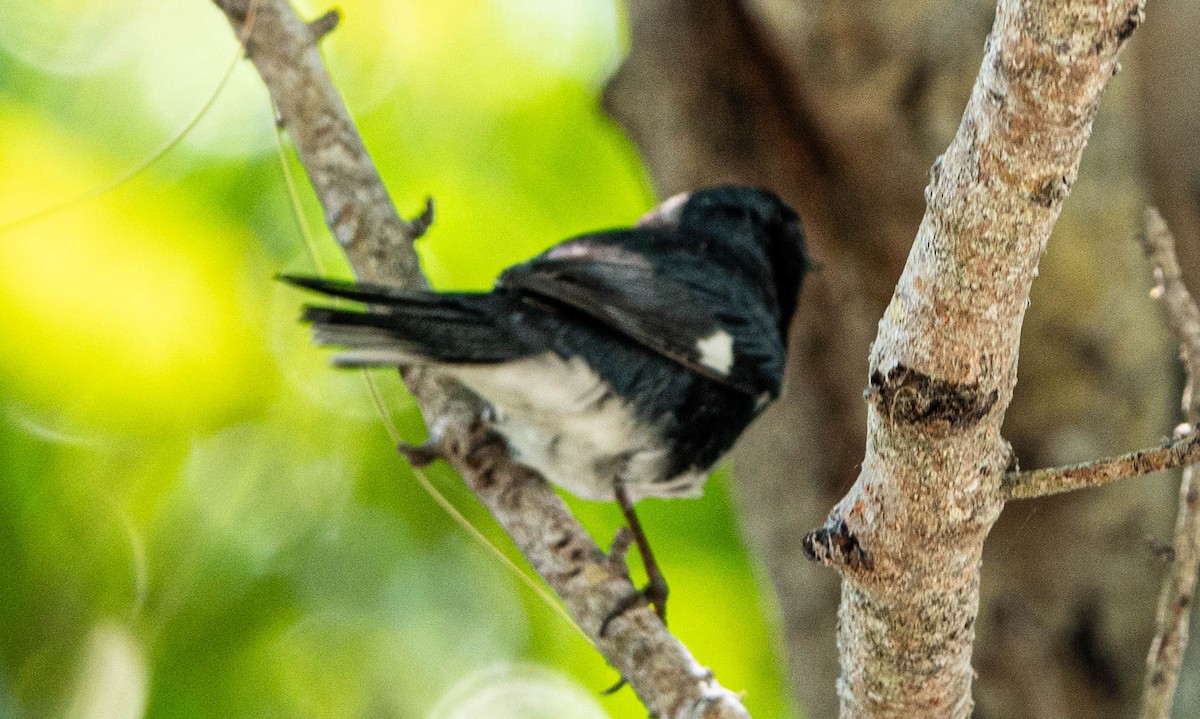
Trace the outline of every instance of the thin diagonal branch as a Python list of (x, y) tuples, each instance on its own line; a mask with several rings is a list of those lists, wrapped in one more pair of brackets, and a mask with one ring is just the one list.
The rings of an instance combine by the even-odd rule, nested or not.
[[(605, 555), (542, 478), (511, 460), (503, 443), (478, 433), (479, 401), (462, 388), (410, 372), (404, 378), (421, 404), (432, 434), (439, 439), (444, 454), (516, 543), (529, 562), (562, 599), (565, 606), (611, 664), (619, 670), (653, 715), (667, 719), (733, 719), (750, 717), (737, 695), (719, 685), (649, 609), (633, 609), (612, 622), (603, 637), (598, 630), (610, 610), (635, 590), (623, 566)], [(332, 23), (327, 19), (312, 27), (297, 16), (286, 0), (214, 0), (244, 41), (246, 51), (265, 82), (324, 209), (326, 220), (359, 278), (411, 287), (426, 286), (412, 243), (422, 228), (400, 218), (316, 49), (315, 42)], [(253, 26), (245, 33), (249, 14), (254, 13)]]
[[(1160, 594), (1155, 633), (1148, 655), (1141, 710), (1141, 719), (1169, 719), (1188, 637), (1190, 618), (1197, 583), (1197, 567), (1200, 562), (1200, 522), (1197, 511), (1200, 506), (1193, 467), (1187, 467), (1183, 472), (1179, 493), (1179, 504), (1173, 540), (1173, 557)], [(1152, 264), (1159, 285), (1154, 292), (1163, 300), (1168, 326), (1179, 341), (1187, 375), (1183, 406), (1188, 422), (1194, 426), (1200, 419), (1200, 400), (1197, 383), (1200, 378), (1200, 310), (1184, 284), (1175, 252), (1175, 242), (1160, 214), (1152, 207), (1145, 212), (1145, 232), (1141, 239), (1144, 252)]]
[[(1200, 379), (1200, 310), (1184, 283), (1181, 269), (1176, 256), (1174, 239), (1160, 213), (1154, 208), (1147, 208), (1145, 215), (1145, 229), (1140, 238), (1144, 253), (1153, 266), (1154, 276), (1158, 284), (1153, 293), (1163, 301), (1168, 326), (1181, 345), (1181, 354), (1189, 379)], [(1200, 393), (1191, 391), (1189, 381), (1189, 391), (1185, 394), (1183, 408), (1190, 422), (1200, 421)]]
[(1118, 480), (1177, 468), (1200, 462), (1200, 433), (1194, 432), (1156, 447), (1147, 448), (1112, 457), (1066, 466), (1006, 473), (1003, 480), (1002, 490), (1006, 500), (1032, 499), (1082, 489), (1102, 486)]

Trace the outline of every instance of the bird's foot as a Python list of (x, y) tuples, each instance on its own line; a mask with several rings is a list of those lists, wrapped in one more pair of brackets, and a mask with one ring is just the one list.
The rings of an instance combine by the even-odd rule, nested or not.
[[(626, 526), (618, 529), (615, 534), (608, 552), (608, 561), (613, 568), (624, 576), (628, 577), (627, 553), (634, 540), (633, 532)], [(646, 600), (641, 592), (636, 592), (621, 600), (603, 619), (599, 632), (600, 637), (606, 637), (610, 622), (635, 606), (641, 605)], [(628, 684), (626, 678), (622, 675), (614, 685), (603, 690), (600, 694), (607, 696), (614, 694)]]
[(608, 552), (608, 561), (613, 568), (625, 576), (629, 575), (627, 559), (628, 552), (635, 540), (633, 532), (628, 526), (621, 526), (615, 533)]
[[(599, 631), (600, 638), (606, 637), (612, 621), (622, 616), (628, 611), (648, 605), (653, 605), (658, 616), (665, 623), (665, 603), (667, 595), (667, 585), (663, 582), (656, 582), (652, 581), (640, 591), (635, 591), (620, 599), (614, 607), (603, 619)], [(603, 696), (613, 695), (629, 683), (622, 675), (614, 685), (602, 691)]]
[[(659, 571), (648, 571), (649, 581), (644, 588), (622, 597), (602, 621), (599, 633), (599, 637), (605, 637), (612, 621), (633, 609), (643, 606), (652, 605), (660, 620), (666, 623), (666, 601), (669, 591), (668, 585)], [(614, 536), (608, 555), (608, 561), (625, 576), (629, 576), (627, 560), (628, 550), (636, 540), (635, 532), (629, 527), (620, 527)], [(612, 690), (620, 688), (620, 684)]]
[[(627, 523), (627, 533), (618, 532), (614, 540), (614, 549), (619, 549), (620, 559), (628, 574), (625, 556), (632, 540), (638, 547), (649, 583), (639, 593), (643, 601), (652, 605), (660, 620), (666, 625), (666, 602), (669, 590), (667, 583), (654, 555), (624, 482), (619, 479), (614, 482), (614, 497), (621, 508)], [(630, 607), (626, 607), (622, 611), (627, 611)]]
[(666, 625), (666, 603), (669, 592), (669, 588), (663, 576), (660, 575), (651, 577), (647, 585), (642, 589), (642, 593), (645, 597), (647, 602), (653, 606), (657, 615), (664, 625)]
[(605, 638), (611, 626), (612, 622), (632, 610), (648, 605), (649, 601), (645, 590), (636, 590), (622, 597), (603, 619), (599, 631), (599, 637)]

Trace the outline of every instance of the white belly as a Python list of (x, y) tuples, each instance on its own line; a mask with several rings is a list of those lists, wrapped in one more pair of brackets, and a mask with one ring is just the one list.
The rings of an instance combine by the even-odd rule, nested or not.
[(518, 461), (542, 473), (550, 481), (585, 499), (613, 501), (613, 483), (620, 477), (634, 501), (646, 497), (683, 497), (700, 495), (706, 472), (687, 472), (676, 477), (667, 477), (669, 457), (667, 445), (658, 427), (638, 419), (623, 399), (608, 391), (608, 387), (581, 359), (563, 360), (552, 353), (500, 365), (444, 368), (449, 373), (489, 401), (497, 411), (493, 428), (505, 438)]

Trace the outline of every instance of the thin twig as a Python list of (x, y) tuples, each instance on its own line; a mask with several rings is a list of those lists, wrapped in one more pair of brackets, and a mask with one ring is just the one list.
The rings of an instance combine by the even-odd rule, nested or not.
[[(1173, 557), (1159, 597), (1155, 634), (1148, 655), (1141, 710), (1141, 719), (1169, 719), (1184, 653), (1188, 640), (1190, 616), (1196, 588), (1197, 566), (1200, 561), (1200, 522), (1197, 518), (1198, 499), (1192, 466), (1183, 471), (1179, 494), (1179, 505), (1174, 533)], [(1141, 239), (1144, 252), (1152, 264), (1158, 285), (1153, 292), (1163, 300), (1168, 326), (1179, 341), (1187, 375), (1187, 381), (1183, 397), (1183, 408), (1190, 423), (1200, 422), (1200, 401), (1196, 384), (1200, 377), (1200, 310), (1184, 284), (1176, 256), (1174, 239), (1158, 211), (1149, 207), (1145, 214), (1145, 232)]]
[[(648, 608), (631, 609), (610, 624), (603, 637), (598, 630), (611, 609), (636, 590), (620, 563), (611, 562), (543, 479), (511, 460), (503, 443), (477, 433), (480, 402), (462, 388), (410, 371), (404, 378), (423, 408), (431, 434), (470, 486), (607, 659), (629, 683), (653, 715), (667, 719), (748, 719), (749, 715), (736, 694), (720, 686)], [(428, 218), (407, 222), (400, 218), (315, 47), (320, 31), (333, 20), (318, 22), (316, 30), (297, 16), (286, 0), (214, 0), (243, 40), (247, 54), (263, 78), (325, 212), (326, 220), (359, 278), (411, 287), (427, 286), (412, 246)], [(252, 32), (244, 32), (251, 6), (257, 7)]]
[(1007, 473), (1004, 477), (1002, 488), (1006, 500), (1028, 499), (1047, 496), (1075, 490), (1102, 486), (1120, 479), (1164, 471), (1200, 462), (1200, 431), (1192, 433), (1155, 447), (1143, 449), (1120, 455), (1073, 465)]
[[(1004, 476), (1003, 489), (1007, 499), (1026, 499), (1108, 484), (1119, 479), (1184, 467), (1171, 563), (1160, 595), (1155, 634), (1148, 656), (1141, 713), (1141, 719), (1169, 719), (1189, 631), (1190, 612), (1194, 599), (1200, 555), (1200, 521), (1196, 518), (1200, 500), (1194, 482), (1193, 464), (1200, 462), (1200, 432), (1195, 431), (1157, 447), (1145, 449), (1118, 456), (1070, 466), (1009, 473)], [(1146, 210), (1142, 245), (1158, 283), (1152, 293), (1163, 300), (1168, 326), (1179, 341), (1188, 379), (1183, 398), (1183, 409), (1192, 428), (1200, 419), (1200, 394), (1196, 391), (1196, 380), (1200, 375), (1200, 310), (1184, 284), (1174, 248), (1174, 240), (1160, 214), (1153, 207)]]

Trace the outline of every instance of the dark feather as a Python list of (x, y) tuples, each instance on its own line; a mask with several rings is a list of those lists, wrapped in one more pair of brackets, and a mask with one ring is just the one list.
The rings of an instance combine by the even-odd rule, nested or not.
[(299, 275), (278, 274), (277, 279), (292, 285), (327, 295), (364, 303), (381, 305), (392, 304), (412, 305), (427, 304), (439, 304), (440, 293), (424, 290), (408, 290), (377, 283), (365, 283)]
[[(502, 312), (498, 298), (491, 294), (414, 292), (404, 294), (376, 292), (372, 286), (356, 286), (355, 299), (372, 305), (371, 309), (364, 311), (315, 306), (305, 307), (303, 319), (314, 326), (314, 340), (318, 345), (343, 347), (347, 351), (335, 357), (335, 362), (344, 366), (383, 366), (418, 362), (473, 363), (490, 363), (506, 361), (525, 355), (527, 351), (510, 328), (511, 317)], [(302, 285), (327, 293), (330, 284), (324, 282)], [(344, 298), (350, 293), (336, 286), (330, 293)]]
[[(768, 391), (774, 397), (780, 389), (784, 348), (778, 332), (779, 319), (751, 282), (729, 282), (730, 267), (698, 251), (698, 240), (671, 228), (647, 228), (588, 235), (562, 244), (524, 264), (514, 266), (502, 274), (497, 286), (567, 305), (609, 325), (625, 335), (698, 374), (756, 396)], [(726, 368), (706, 357), (700, 343), (724, 332), (732, 339), (731, 362)], [(736, 306), (738, 313), (732, 316), (717, 309)]]
[(444, 293), (290, 276), (281, 278), (294, 285), (367, 305), (361, 310), (309, 306), (305, 313), (318, 343), (343, 348), (334, 361), (343, 366), (427, 365), (436, 373), (463, 382), (499, 409), (493, 427), (508, 439), (516, 457), (582, 497), (610, 499), (614, 479), (624, 479), (632, 496), (676, 496), (697, 491), (704, 475), (781, 388), (789, 327), (808, 262), (798, 216), (770, 191), (720, 186), (670, 200), (635, 228), (594, 233), (567, 240), (535, 258), (505, 270), (490, 293)]

